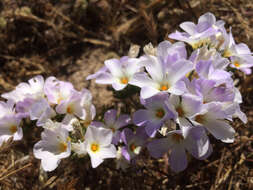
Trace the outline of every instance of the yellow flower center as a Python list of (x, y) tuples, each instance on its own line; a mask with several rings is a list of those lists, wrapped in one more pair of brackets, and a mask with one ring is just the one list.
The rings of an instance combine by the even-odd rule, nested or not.
[(180, 134), (175, 133), (172, 135), (172, 138), (175, 142), (179, 143), (184, 139), (182, 135)]
[(161, 118), (163, 118), (165, 114), (164, 110), (162, 109), (158, 109), (156, 112), (156, 117)]
[(66, 142), (62, 142), (59, 144), (59, 148), (60, 152), (65, 152), (67, 150), (68, 146)]
[(91, 145), (90, 149), (94, 152), (97, 152), (99, 149), (99, 145), (95, 143), (91, 144)]
[(128, 84), (128, 78), (126, 77), (122, 77), (120, 80), (121, 83), (124, 84)]
[(176, 110), (178, 114), (179, 117), (183, 117), (184, 115), (184, 111), (181, 106), (180, 106), (176, 108)]
[(9, 129), (12, 134), (16, 133), (17, 131), (17, 126), (13, 125), (9, 128)]
[(234, 63), (233, 63), (235, 67), (239, 67), (240, 65), (239, 61), (234, 61)]
[(160, 90), (163, 91), (167, 91), (169, 89), (169, 85), (168, 84), (164, 84), (160, 86)]

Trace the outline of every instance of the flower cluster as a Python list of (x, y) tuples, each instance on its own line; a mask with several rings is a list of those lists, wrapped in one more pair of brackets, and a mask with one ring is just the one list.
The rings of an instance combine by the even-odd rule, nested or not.
[(92, 94), (86, 89), (79, 91), (75, 90), (71, 83), (58, 80), (54, 77), (49, 77), (44, 81), (43, 76), (36, 76), (28, 81), (28, 83), (21, 83), (12, 91), (8, 93), (2, 94), (3, 98), (7, 99), (7, 102), (0, 102), (1, 115), (0, 116), (0, 145), (13, 136), (13, 140), (21, 140), (23, 135), (21, 126), (20, 126), (22, 119), (27, 118), (31, 120), (36, 120), (36, 126), (44, 128), (41, 136), (41, 140), (34, 145), (33, 151), (36, 158), (41, 159), (42, 168), (46, 171), (51, 171), (55, 169), (63, 158), (69, 157), (71, 154), (71, 150), (75, 149), (74, 139), (71, 138), (71, 134), (75, 131), (74, 127), (76, 122), (82, 122), (86, 132), (82, 146), (78, 148), (78, 153), (88, 153), (91, 158), (93, 167), (97, 166), (106, 158), (116, 157), (116, 151), (115, 146), (111, 144), (113, 134), (111, 130), (97, 127), (90, 125), (96, 114), (96, 110), (92, 102)]
[[(184, 32), (177, 31), (169, 35), (170, 39), (180, 40), (175, 43), (164, 41), (154, 47), (150, 44), (146, 45), (143, 50), (145, 54), (137, 58), (139, 51), (137, 47), (131, 48), (128, 55), (118, 59), (110, 59), (105, 61), (105, 66), (94, 74), (88, 76), (87, 80), (93, 79), (100, 84), (111, 84), (114, 90), (119, 91), (125, 89), (129, 84), (140, 88), (140, 100), (142, 107), (131, 115), (119, 113), (114, 109), (107, 110), (102, 120), (94, 121), (96, 111), (92, 101), (92, 95), (86, 88), (78, 92), (71, 83), (58, 80), (54, 77), (49, 77), (44, 81), (43, 76), (37, 76), (24, 83), (19, 84), (13, 91), (1, 95), (8, 101), (0, 103), (0, 145), (12, 137), (15, 141), (23, 138), (22, 127), (22, 119), (36, 120), (36, 126), (43, 128), (40, 141), (35, 144), (33, 150), (35, 158), (41, 159), (41, 166), (46, 171), (51, 171), (55, 169), (63, 158), (69, 157), (72, 153), (80, 157), (89, 155), (92, 167), (98, 167), (106, 158), (116, 158), (118, 168), (126, 169), (130, 164), (134, 164), (143, 149), (147, 149), (152, 157), (158, 158), (169, 152), (170, 168), (177, 173), (187, 168), (187, 152), (197, 159), (206, 159), (213, 151), (208, 137), (209, 133), (221, 142), (230, 143), (234, 141), (235, 131), (229, 123), (233, 118), (238, 117), (246, 124), (248, 118), (240, 109), (242, 99), (239, 90), (234, 86), (233, 71), (238, 69), (246, 74), (250, 74), (253, 63), (253, 56), (247, 45), (242, 43), (236, 45), (231, 32), (227, 33), (224, 21), (217, 21), (213, 14), (207, 13), (200, 17), (197, 24), (190, 22), (185, 22), (179, 25)], [(187, 51), (186, 44), (192, 46), (192, 52)]]
[[(184, 170), (187, 166), (187, 161), (186, 150), (197, 159), (205, 159), (212, 153), (212, 147), (209, 141), (208, 133), (225, 143), (231, 143), (234, 141), (235, 131), (229, 123), (235, 117), (239, 117), (245, 124), (247, 121), (247, 117), (240, 109), (240, 104), (242, 100), (239, 90), (234, 86), (234, 82), (232, 77), (234, 69), (238, 69), (242, 71), (246, 74), (250, 74), (253, 63), (253, 56), (247, 45), (242, 43), (236, 45), (231, 32), (227, 33), (222, 20), (217, 21), (214, 15), (210, 13), (206, 13), (200, 17), (197, 24), (190, 22), (185, 22), (179, 25), (184, 32), (177, 31), (169, 35), (169, 38), (180, 41), (173, 44), (168, 41), (160, 42), (156, 48), (150, 44), (146, 45), (143, 50), (146, 53), (138, 58), (133, 58), (130, 54), (118, 60), (114, 59), (105, 61), (105, 66), (96, 73), (87, 77), (87, 79), (96, 79), (96, 82), (102, 84), (111, 84), (115, 91), (125, 88), (127, 84), (140, 87), (140, 98), (143, 108), (136, 111), (133, 115), (133, 123), (136, 127), (135, 132), (127, 128), (123, 130), (121, 136), (124, 146), (120, 148), (121, 153), (126, 160), (135, 160), (142, 148), (146, 147), (154, 158), (162, 157), (165, 153), (170, 152), (170, 165), (172, 170), (176, 172)], [(192, 48), (191, 52), (187, 51), (186, 44), (189, 44)]]

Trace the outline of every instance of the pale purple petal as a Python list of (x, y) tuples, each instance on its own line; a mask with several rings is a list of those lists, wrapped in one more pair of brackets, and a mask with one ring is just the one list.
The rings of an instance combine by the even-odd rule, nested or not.
[(133, 123), (138, 126), (142, 126), (146, 124), (145, 123), (149, 120), (150, 120), (150, 115), (148, 110), (140, 109), (142, 110), (138, 110), (134, 113), (133, 118)]
[(159, 158), (163, 156), (163, 155), (169, 151), (170, 146), (168, 142), (168, 139), (166, 138), (162, 138), (160, 139), (154, 140), (150, 142), (147, 146), (147, 148), (151, 156), (155, 158)]
[(144, 99), (149, 98), (159, 93), (160, 91), (157, 89), (152, 87), (146, 86), (141, 88), (140, 96)]
[(221, 140), (221, 141), (226, 143), (230, 143), (234, 142), (235, 131), (227, 122), (220, 120), (209, 120), (208, 123), (204, 125), (211, 134), (217, 139)]
[(174, 146), (171, 151), (169, 159), (171, 169), (175, 172), (180, 172), (184, 170), (185, 168), (186, 170), (187, 164), (187, 158), (186, 153), (183, 147), (181, 146)]
[(131, 117), (130, 116), (126, 114), (122, 114), (122, 116), (121, 114), (117, 120), (116, 119), (115, 125), (119, 128), (123, 127), (130, 124), (131, 122)]
[(194, 35), (196, 32), (196, 25), (194, 23), (190, 22), (184, 22), (179, 25), (180, 27), (181, 28), (186, 32), (191, 35)]
[(104, 118), (105, 124), (109, 126), (113, 125), (116, 121), (117, 111), (115, 109), (111, 109), (111, 110), (106, 111), (105, 115), (104, 113)]

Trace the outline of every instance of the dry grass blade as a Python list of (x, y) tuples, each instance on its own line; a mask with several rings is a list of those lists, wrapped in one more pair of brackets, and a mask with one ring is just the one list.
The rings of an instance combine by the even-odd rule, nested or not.
[(32, 166), (32, 163), (29, 163), (24, 166), (20, 168), (15, 170), (8, 173), (2, 177), (0, 177), (0, 181), (1, 181), (10, 176), (18, 172), (27, 168), (28, 167)]

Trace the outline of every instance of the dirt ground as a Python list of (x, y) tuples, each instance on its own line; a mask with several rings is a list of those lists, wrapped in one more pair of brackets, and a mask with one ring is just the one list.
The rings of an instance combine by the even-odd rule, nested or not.
[[(199, 16), (209, 11), (213, 13), (217, 18), (225, 20), (227, 29), (231, 26), (236, 41), (246, 43), (253, 51), (253, 0), (35, 0), (0, 0), (0, 93), (10, 91), (19, 83), (39, 74), (45, 77), (53, 75), (60, 79), (72, 82), (77, 89), (88, 88), (92, 92), (98, 115), (102, 113), (105, 109), (115, 107), (128, 110), (131, 104), (125, 99), (122, 104), (109, 87), (85, 80), (86, 76), (98, 70), (106, 59), (126, 55), (131, 44), (145, 45), (151, 41), (154, 45), (166, 38), (167, 34), (173, 32), (181, 22), (188, 20), (196, 22)], [(117, 170), (113, 161), (108, 160), (96, 169), (91, 168), (89, 159), (64, 159), (55, 171), (46, 174), (40, 170), (40, 161), (33, 157), (32, 148), (34, 144), (40, 137), (40, 131), (26, 126), (24, 140), (8, 144), (0, 149), (0, 190), (11, 190), (20, 189), (24, 190), (43, 189), (71, 190), (108, 189), (205, 189), (237, 189), (253, 189), (253, 127), (253, 75), (246, 76), (238, 72), (236, 76), (244, 101), (241, 108), (248, 115), (248, 123), (245, 125), (237, 119), (232, 123), (237, 132), (235, 142), (231, 144), (225, 144), (211, 138), (214, 150), (212, 155), (206, 161), (200, 161), (190, 158), (188, 168), (179, 174), (174, 173), (169, 169), (167, 157), (157, 160), (150, 158), (146, 152), (136, 165), (125, 172)]]

